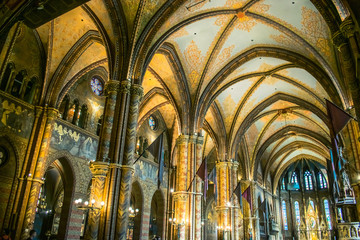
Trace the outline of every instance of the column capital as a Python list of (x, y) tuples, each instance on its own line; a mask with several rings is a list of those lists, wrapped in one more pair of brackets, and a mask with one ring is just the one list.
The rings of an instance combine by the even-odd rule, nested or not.
[(341, 31), (346, 38), (349, 38), (354, 36), (355, 30), (355, 25), (351, 18), (349, 18), (347, 19), (341, 23), (340, 28)]
[(90, 169), (94, 177), (95, 176), (106, 176), (109, 168), (109, 163), (103, 162), (91, 162), (90, 165)]
[(130, 90), (130, 91), (132, 95), (136, 95), (141, 99), (143, 96), (143, 89), (141, 85), (137, 84), (132, 84)]
[(177, 144), (181, 144), (188, 143), (189, 141), (189, 135), (181, 135), (177, 138), (176, 143)]
[(119, 91), (120, 87), (120, 82), (116, 80), (109, 80), (105, 85), (105, 94), (106, 96), (110, 95), (115, 94)]
[(50, 107), (49, 106), (46, 110), (47, 114), (47, 118), (51, 120), (56, 119), (58, 116), (59, 112), (56, 108)]
[(178, 192), (174, 192), (173, 195), (174, 200), (177, 201), (175, 200), (182, 201), (186, 201), (188, 200), (188, 196), (189, 196), (188, 192), (182, 191), (176, 191)]
[(341, 31), (339, 31), (335, 32), (332, 36), (332, 42), (338, 49), (342, 47), (343, 45), (347, 44), (347, 40), (346, 38)]

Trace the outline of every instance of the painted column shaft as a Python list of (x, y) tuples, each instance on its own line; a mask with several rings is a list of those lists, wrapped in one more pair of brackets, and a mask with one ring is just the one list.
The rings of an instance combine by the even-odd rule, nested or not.
[[(104, 197), (104, 192), (106, 176), (108, 172), (108, 168), (109, 150), (111, 138), (111, 131), (113, 127), (113, 123), (116, 101), (117, 95), (119, 88), (120, 83), (117, 81), (111, 80), (106, 83), (105, 90), (106, 97), (104, 113), (103, 114), (103, 119), (99, 142), (99, 147), (96, 162), (91, 164), (91, 170), (93, 174), (91, 189), (91, 193), (90, 200), (95, 199), (96, 203), (100, 203), (105, 200)], [(99, 232), (100, 211), (90, 211), (88, 217), (87, 227), (85, 237), (85, 239), (97, 239)], [(106, 207), (104, 205), (104, 210)]]
[[(202, 233), (202, 223), (201, 225), (202, 219), (202, 201), (203, 187), (205, 187), (201, 178), (197, 176), (196, 179), (196, 187), (195, 204), (195, 239), (201, 239)], [(195, 170), (199, 169), (200, 166), (203, 160), (203, 155), (202, 157), (203, 149), (203, 137), (199, 136), (196, 141), (196, 153), (195, 158), (196, 166)]]
[(128, 121), (126, 133), (124, 155), (121, 171), (120, 194), (118, 208), (116, 227), (116, 231), (115, 235), (116, 239), (125, 240), (128, 226), (129, 214), (128, 208), (129, 210), (131, 196), (132, 176), (134, 172), (134, 166), (133, 168), (134, 159), (134, 155), (136, 147), (136, 133), (138, 118), (140, 101), (141, 101), (143, 94), (143, 90), (141, 86), (134, 83), (131, 87), (130, 105), (129, 110)]
[[(27, 180), (31, 182), (31, 186), (29, 194), (24, 196), (24, 199), (27, 199), (27, 203), (25, 209), (26, 209), (24, 219), (22, 226), (22, 235), (21, 239), (25, 239), (28, 233), (28, 231), (32, 229), (35, 217), (37, 202), (41, 186), (43, 183), (42, 177), (43, 177), (47, 167), (47, 161), (46, 163), (49, 148), (50, 144), (51, 137), (54, 124), (53, 123), (56, 118), (58, 114), (57, 110), (53, 108), (48, 108), (46, 111), (47, 115), (46, 116), (46, 124), (43, 136), (42, 138), (40, 150), (38, 158), (36, 162), (35, 172), (33, 176), (28, 176)], [(21, 222), (21, 220), (24, 215), (20, 214), (19, 218)]]

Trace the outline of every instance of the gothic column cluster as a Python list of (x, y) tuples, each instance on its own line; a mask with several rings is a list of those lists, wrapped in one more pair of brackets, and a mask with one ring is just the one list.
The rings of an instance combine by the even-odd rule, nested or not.
[(178, 237), (177, 239), (201, 239), (202, 229), (202, 195), (203, 189), (202, 180), (197, 176), (195, 176), (203, 160), (202, 157), (203, 137), (195, 135), (181, 135), (177, 140), (177, 172), (176, 190), (173, 194), (175, 209), (175, 215), (174, 222), (176, 230), (175, 231)]

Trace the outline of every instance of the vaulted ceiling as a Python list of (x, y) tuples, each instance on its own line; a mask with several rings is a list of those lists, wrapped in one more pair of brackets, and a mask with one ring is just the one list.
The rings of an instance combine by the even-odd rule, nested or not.
[[(45, 83), (50, 93), (44, 96), (50, 103), (59, 104), (57, 97), (87, 72), (100, 66), (109, 72), (109, 78), (118, 80), (135, 77), (144, 86), (144, 99), (140, 107), (139, 124), (156, 111), (160, 112), (174, 139), (180, 134), (189, 134), (206, 130), (205, 154), (216, 150), (219, 160), (237, 158), (241, 163), (244, 177), (255, 179), (260, 175), (263, 181), (269, 176), (274, 179), (291, 163), (304, 156), (322, 163), (328, 158), (329, 132), (325, 104), (325, 98), (345, 107), (349, 105), (343, 86), (336, 56), (336, 50), (331, 41), (332, 30), (347, 14), (339, 0), (321, 2), (306, 0), (193, 0), (185, 1), (147, 0), (132, 0), (113, 1), (92, 0), (36, 29), (47, 57)], [(324, 12), (334, 17), (326, 22), (323, 16)], [(337, 9), (343, 14), (338, 15)], [(312, 2), (317, 2), (315, 7)]]

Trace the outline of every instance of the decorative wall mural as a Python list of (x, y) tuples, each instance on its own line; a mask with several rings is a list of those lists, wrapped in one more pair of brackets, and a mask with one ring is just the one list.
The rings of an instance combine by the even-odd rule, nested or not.
[(32, 124), (34, 120), (34, 115), (33, 110), (19, 103), (6, 98), (0, 95), (0, 128), (5, 126), (11, 130), (16, 134), (20, 136), (25, 138), (29, 138), (31, 132)]
[(79, 132), (75, 130), (70, 126), (59, 121), (54, 124), (54, 128), (52, 134), (50, 146), (55, 149), (60, 150), (66, 150), (74, 156), (91, 160), (95, 162), (98, 145), (98, 139), (92, 136), (87, 135)]
[[(150, 180), (151, 181), (155, 184), (156, 183), (157, 185), (158, 175), (158, 164), (154, 163), (150, 163), (141, 159), (135, 163), (135, 175), (139, 177), (141, 180), (146, 181)], [(165, 168), (164, 173), (164, 175), (162, 184), (163, 186), (167, 186), (167, 171)]]

